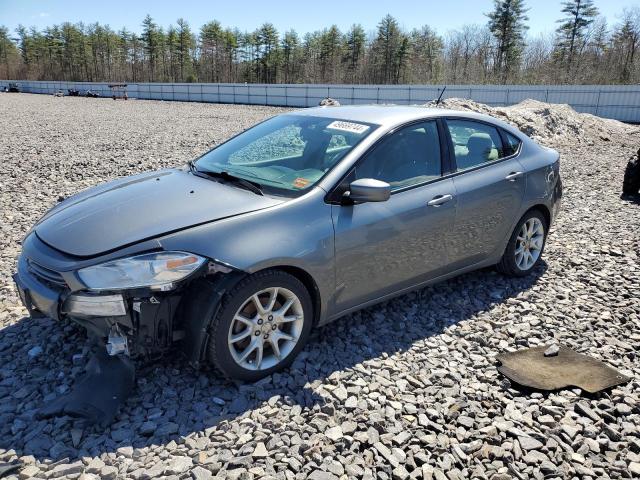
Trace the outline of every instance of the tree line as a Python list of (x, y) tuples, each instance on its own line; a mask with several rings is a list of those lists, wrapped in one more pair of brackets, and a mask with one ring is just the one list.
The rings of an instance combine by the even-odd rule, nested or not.
[(486, 23), (469, 25), (441, 34), (428, 25), (406, 32), (392, 15), (385, 16), (374, 31), (368, 32), (357, 23), (344, 32), (334, 26), (301, 35), (292, 29), (281, 33), (269, 22), (250, 32), (242, 32), (236, 28), (225, 27), (215, 20), (204, 24), (196, 33), (183, 18), (163, 29), (149, 15), (142, 21), (140, 34), (123, 29), (116, 31), (107, 25), (63, 23), (40, 30), (20, 26), (12, 33), (0, 25), (0, 78), (40, 80), (152, 82), (335, 83), (358, 84), (481, 84), (504, 83), (549, 84), (627, 84), (640, 82), (640, 8), (624, 9), (616, 23), (611, 25), (600, 15), (593, 0), (570, 0), (562, 2), (562, 13), (554, 33), (532, 37), (527, 34), (528, 9), (524, 0), (494, 0), (493, 10), (485, 14)]

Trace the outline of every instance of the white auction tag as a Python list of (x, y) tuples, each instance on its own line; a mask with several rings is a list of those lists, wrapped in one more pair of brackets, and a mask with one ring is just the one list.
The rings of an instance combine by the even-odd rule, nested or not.
[(344, 131), (360, 134), (368, 130), (370, 127), (367, 125), (344, 121), (334, 121), (325, 128)]

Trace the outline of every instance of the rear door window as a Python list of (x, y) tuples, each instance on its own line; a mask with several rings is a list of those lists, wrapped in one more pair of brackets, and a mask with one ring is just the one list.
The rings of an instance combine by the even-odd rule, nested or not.
[(500, 135), (497, 128), (487, 124), (470, 120), (448, 119), (446, 121), (453, 145), (456, 162), (458, 170), (464, 170), (476, 167), (505, 157), (509, 155), (504, 149)]

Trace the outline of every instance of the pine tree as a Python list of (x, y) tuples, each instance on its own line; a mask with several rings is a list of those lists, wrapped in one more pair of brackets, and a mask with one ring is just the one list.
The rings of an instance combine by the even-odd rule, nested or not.
[(555, 56), (566, 68), (566, 72), (570, 73), (577, 55), (582, 49), (584, 45), (587, 29), (593, 22), (598, 14), (598, 11), (594, 4), (593, 0), (571, 0), (563, 2), (562, 12), (566, 17), (558, 21), (560, 25), (556, 31), (557, 35)]
[(160, 47), (159, 30), (157, 25), (153, 20), (150, 15), (147, 15), (142, 23), (143, 28), (143, 32), (141, 37), (148, 60), (149, 70), (149, 78), (151, 82), (156, 81), (156, 72), (158, 61), (160, 54)]
[(224, 71), (223, 78), (225, 82), (237, 82), (239, 77), (238, 74), (238, 63), (239, 49), (241, 34), (238, 29), (230, 29), (226, 28), (224, 32), (223, 37), (223, 44), (222, 44), (224, 60), (223, 64), (224, 66)]
[(390, 84), (397, 82), (398, 74), (399, 70), (398, 65), (399, 61), (405, 61), (406, 48), (404, 49), (402, 58), (399, 56), (400, 50), (404, 48), (404, 41), (406, 37), (400, 29), (397, 20), (388, 14), (381, 21), (378, 25), (378, 30), (377, 35), (372, 46), (372, 53), (374, 58), (371, 75), (375, 82)]
[(273, 24), (269, 23), (265, 23), (256, 31), (255, 36), (257, 41), (258, 51), (258, 77), (260, 82), (265, 83), (273, 83), (276, 81), (279, 63), (278, 52), (279, 35), (277, 30)]
[(318, 61), (320, 49), (320, 42), (321, 32), (307, 32), (303, 38), (303, 48), (304, 66), (303, 70), (302, 81), (312, 83), (316, 82), (319, 77), (319, 61)]
[(320, 72), (320, 78), (316, 80), (323, 83), (336, 83), (338, 78), (337, 73), (337, 67), (339, 66), (342, 55), (342, 36), (337, 26), (333, 25), (328, 29), (323, 30), (320, 36), (320, 50), (319, 54)]
[(224, 35), (224, 31), (219, 21), (212, 21), (203, 25), (200, 30), (200, 76), (203, 81), (221, 82), (221, 66), (224, 59), (224, 51), (223, 47)]
[(31, 31), (31, 36), (34, 40), (35, 47), (36, 52), (41, 52), (46, 51), (46, 58), (45, 69), (51, 71), (54, 80), (60, 80), (65, 79), (64, 56), (63, 42), (60, 28), (55, 25), (52, 27), (46, 28), (41, 36), (33, 28)]
[(18, 77), (17, 69), (19, 58), (19, 53), (17, 48), (13, 41), (9, 37), (9, 32), (7, 28), (3, 26), (0, 26), (0, 78), (5, 78), (9, 79)]
[(610, 66), (606, 64), (608, 59), (607, 56), (608, 43), (610, 36), (607, 23), (605, 17), (598, 17), (589, 28), (589, 31), (585, 39), (585, 45), (580, 56), (580, 63), (583, 67), (573, 76), (577, 81), (582, 82), (587, 81), (598, 84), (603, 83), (607, 83), (607, 79), (610, 74)]
[(441, 66), (440, 60), (442, 56), (444, 44), (443, 39), (432, 29), (427, 24), (420, 29), (413, 30), (410, 35), (413, 55), (410, 60), (411, 64), (411, 70), (415, 80), (419, 83), (436, 83), (439, 81)]
[(177, 51), (180, 76), (180, 82), (192, 82), (196, 80), (193, 71), (193, 67), (192, 54), (195, 47), (195, 39), (187, 22), (184, 19), (180, 18), (176, 21), (177, 27)]
[(30, 78), (29, 75), (30, 66), (34, 60), (34, 49), (33, 40), (26, 28), (22, 25), (20, 25), (15, 29), (18, 36), (18, 46), (22, 60), (22, 68), (20, 74), (23, 78)]
[(523, 0), (494, 0), (494, 10), (485, 15), (489, 18), (488, 27), (496, 41), (494, 70), (499, 77), (499, 81), (504, 84), (519, 70), (522, 53), (525, 47), (524, 34), (528, 28), (525, 23), (528, 19)]
[(621, 22), (609, 29), (603, 17), (595, 17), (595, 8), (589, 0), (565, 1), (565, 20), (557, 33), (529, 40), (527, 48), (523, 50), (526, 14), (522, 0), (498, 0), (486, 26), (464, 25), (442, 37), (427, 26), (406, 33), (389, 14), (383, 18), (369, 39), (360, 25), (355, 25), (343, 33), (335, 26), (305, 34), (302, 40), (293, 29), (280, 37), (272, 24), (266, 24), (252, 32), (244, 33), (214, 21), (203, 24), (196, 37), (184, 20), (166, 30), (157, 25), (149, 15), (145, 18), (139, 35), (125, 30), (116, 32), (108, 26), (96, 23), (89, 25), (65, 23), (41, 29), (17, 27), (14, 39), (0, 26), (0, 77), (30, 80), (72, 80), (142, 82), (178, 81), (318, 83), (490, 83), (511, 81), (530, 84), (557, 83), (640, 83), (640, 7), (624, 11)]
[(133, 35), (124, 28), (116, 34), (116, 46), (118, 53), (117, 66), (118, 74), (119, 72), (118, 80), (123, 82), (130, 78), (129, 71), (130, 66), (133, 75), (134, 64), (132, 50), (131, 39)]
[(345, 44), (343, 49), (344, 53), (343, 61), (343, 65), (346, 65), (344, 76), (345, 81), (349, 83), (359, 83), (364, 58), (366, 45), (366, 37), (364, 29), (361, 25), (353, 24), (345, 36), (344, 41)]
[(285, 33), (281, 43), (282, 61), (283, 79), (284, 83), (292, 83), (299, 75), (299, 65), (301, 60), (300, 43), (299, 37), (295, 30), (291, 30)]
[(170, 82), (175, 82), (179, 81), (180, 67), (179, 60), (179, 40), (177, 31), (173, 25), (169, 25), (166, 35), (166, 49), (163, 49), (163, 52), (166, 52), (166, 58), (165, 62), (166, 66), (166, 74)]
[(396, 52), (394, 58), (393, 69), (393, 84), (406, 83), (406, 72), (408, 60), (410, 46), (408, 37), (404, 34), (401, 39), (400, 45)]

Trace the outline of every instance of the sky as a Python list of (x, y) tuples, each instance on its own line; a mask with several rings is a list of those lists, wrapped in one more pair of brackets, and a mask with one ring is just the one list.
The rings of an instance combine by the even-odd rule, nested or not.
[[(466, 24), (479, 23), (484, 24), (487, 20), (483, 14), (491, 10), (494, 0), (323, 0), (319, 1), (249, 0), (184, 0), (174, 1), (104, 0), (100, 1), (84, 0), (0, 0), (0, 24), (9, 28), (12, 33), (19, 24), (40, 29), (66, 21), (107, 24), (117, 31), (124, 27), (133, 32), (141, 32), (141, 22), (148, 12), (157, 23), (165, 28), (181, 17), (188, 21), (195, 33), (200, 26), (210, 20), (219, 20), (224, 26), (237, 27), (242, 31), (252, 31), (265, 22), (272, 22), (281, 33), (294, 28), (300, 35), (335, 24), (345, 32), (353, 23), (360, 23), (367, 32), (373, 31), (382, 17), (388, 13), (394, 16), (403, 28), (409, 30), (427, 24), (442, 34)], [(553, 31), (556, 27), (555, 21), (561, 17), (561, 0), (527, 0), (530, 34), (535, 35)], [(595, 4), (611, 25), (616, 23), (623, 9), (637, 4), (637, 0), (595, 0)]]

